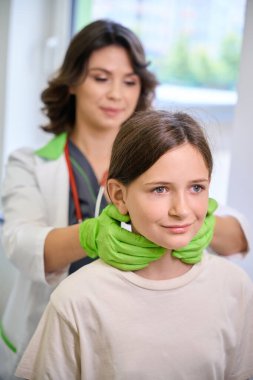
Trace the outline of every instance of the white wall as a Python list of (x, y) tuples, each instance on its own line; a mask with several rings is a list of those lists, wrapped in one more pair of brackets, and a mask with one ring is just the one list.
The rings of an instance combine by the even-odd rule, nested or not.
[(8, 40), (9, 26), (10, 0), (1, 0), (0, 3), (0, 49), (1, 53), (0, 76), (0, 180), (2, 177), (2, 156), (4, 144), (3, 142), (4, 136), (5, 109), (6, 89), (6, 80), (7, 60)]
[[(249, 221), (251, 233), (253, 234), (253, 166), (252, 162), (253, 146), (253, 73), (252, 75), (253, 62), (253, 0), (248, 0), (247, 4), (246, 19), (242, 52), (240, 70), (238, 89), (238, 102), (236, 107), (232, 146), (231, 165), (228, 195), (228, 204), (236, 208), (245, 214)], [(253, 247), (249, 256), (244, 260), (238, 263), (245, 268), (253, 280)], [(251, 245), (253, 245), (253, 239), (251, 239)]]
[[(22, 146), (39, 147), (51, 137), (39, 130), (39, 126), (43, 121), (40, 109), (40, 93), (46, 84), (48, 75), (57, 68), (61, 62), (70, 38), (70, 0), (0, 0), (0, 48), (1, 53), (0, 78), (0, 181), (3, 176), (5, 162), (9, 153), (13, 150)], [(15, 270), (3, 255), (0, 242), (0, 316), (15, 274)]]
[(50, 73), (57, 68), (61, 61), (63, 53), (69, 40), (70, 20), (70, 0), (9, 0), (10, 7), (10, 11), (6, 18), (8, 21), (7, 25), (8, 31), (8, 49), (6, 49), (6, 82), (4, 103), (5, 107), (5, 115), (3, 137), (3, 149), (2, 156), (5, 163), (8, 154), (19, 146), (39, 146), (48, 139), (47, 135), (39, 130), (39, 126), (43, 121), (40, 109), (40, 92), (45, 87), (47, 79)]

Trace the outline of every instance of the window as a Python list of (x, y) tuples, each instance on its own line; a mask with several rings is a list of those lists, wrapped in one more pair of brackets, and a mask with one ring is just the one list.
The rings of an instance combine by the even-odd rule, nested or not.
[(161, 83), (183, 86), (215, 89), (234, 90), (236, 86), (244, 18), (245, 0), (212, 0), (208, 1), (198, 0), (130, 0), (122, 2), (115, 0), (95, 0), (91, 1), (80, 0), (74, 2), (74, 9), (73, 30), (75, 31), (90, 21), (101, 18), (109, 18), (119, 22), (129, 27), (139, 36), (143, 43), (149, 59), (152, 63), (152, 68)]
[(133, 30), (143, 42), (148, 59), (151, 63), (150, 69), (156, 74), (160, 82), (156, 92), (155, 107), (169, 109), (181, 109), (189, 111), (199, 118), (204, 124), (213, 148), (215, 165), (211, 193), (220, 203), (226, 203), (231, 155), (230, 151), (234, 111), (237, 99), (236, 88), (244, 23), (246, 0), (211, 0), (207, 1), (199, 0), (129, 0), (125, 1), (113, 0), (75, 0), (73, 8), (73, 34), (91, 21), (102, 18), (107, 18), (119, 22)]

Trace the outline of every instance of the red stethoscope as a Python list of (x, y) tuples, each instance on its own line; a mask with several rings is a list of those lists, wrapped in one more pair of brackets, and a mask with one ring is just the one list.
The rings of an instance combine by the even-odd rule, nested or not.
[[(80, 223), (83, 221), (83, 217), (82, 213), (79, 199), (78, 192), (74, 175), (73, 170), (70, 159), (68, 144), (68, 142), (66, 142), (64, 149), (65, 157), (67, 165), (69, 176), (70, 186), (73, 198), (74, 203), (77, 222)], [(108, 171), (106, 171), (103, 176), (101, 181), (100, 182), (100, 186), (96, 201), (94, 217), (98, 216), (100, 212), (100, 208), (102, 199), (104, 192), (105, 187), (108, 174)]]

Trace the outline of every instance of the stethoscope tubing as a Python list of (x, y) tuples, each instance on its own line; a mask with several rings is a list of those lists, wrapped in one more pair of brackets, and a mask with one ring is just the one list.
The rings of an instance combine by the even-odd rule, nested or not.
[[(78, 223), (81, 223), (83, 220), (81, 208), (76, 183), (70, 159), (68, 144), (68, 141), (67, 141), (64, 148), (65, 157), (67, 165), (69, 177), (71, 191), (72, 191), (73, 200), (75, 208), (76, 218)], [(101, 204), (105, 188), (104, 186), (106, 182), (107, 174), (107, 172), (105, 172), (101, 181), (101, 184), (96, 199), (94, 217), (95, 217), (99, 216), (100, 212)]]

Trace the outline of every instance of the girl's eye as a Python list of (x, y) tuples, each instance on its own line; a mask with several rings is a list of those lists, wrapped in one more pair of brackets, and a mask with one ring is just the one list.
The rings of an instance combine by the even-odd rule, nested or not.
[(158, 194), (162, 194), (168, 191), (167, 190), (164, 186), (158, 186), (160, 187), (156, 187), (154, 190), (154, 192)]
[(201, 185), (195, 184), (197, 185), (193, 185), (192, 188), (192, 189), (194, 193), (198, 193), (202, 191), (202, 190), (205, 188)]

